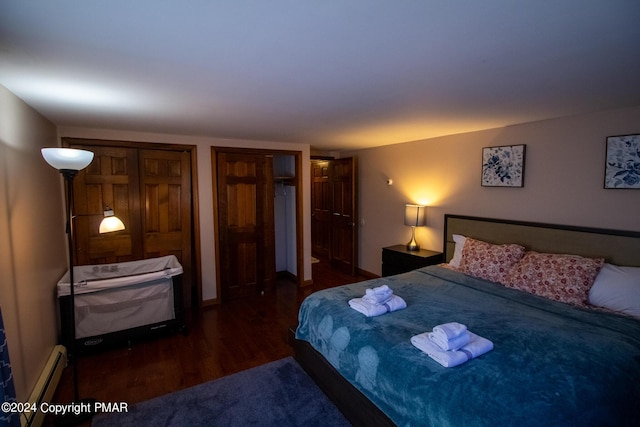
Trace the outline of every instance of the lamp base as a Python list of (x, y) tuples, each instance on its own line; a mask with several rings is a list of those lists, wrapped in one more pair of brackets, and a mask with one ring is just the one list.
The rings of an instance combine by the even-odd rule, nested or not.
[(412, 234), (411, 239), (409, 243), (407, 243), (406, 247), (408, 251), (419, 251), (420, 247), (417, 242), (415, 238), (415, 227), (412, 227)]
[(54, 422), (55, 426), (76, 426), (90, 421), (96, 413), (96, 405), (97, 399), (91, 398), (84, 398), (63, 406), (67, 407), (67, 412), (55, 417)]
[(409, 251), (418, 251), (420, 250), (420, 246), (416, 243), (412, 244), (411, 242), (406, 245), (406, 249)]

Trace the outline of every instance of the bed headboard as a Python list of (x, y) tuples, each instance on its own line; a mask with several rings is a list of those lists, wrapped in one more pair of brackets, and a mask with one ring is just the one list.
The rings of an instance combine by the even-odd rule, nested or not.
[(589, 257), (602, 257), (607, 262), (618, 265), (633, 266), (640, 266), (640, 232), (581, 227), (520, 221), (516, 221), (446, 214), (445, 221), (444, 251), (447, 263), (452, 257), (454, 250), (453, 234), (459, 234), (496, 244), (515, 243), (525, 246), (527, 250), (532, 250), (540, 252), (574, 254)]

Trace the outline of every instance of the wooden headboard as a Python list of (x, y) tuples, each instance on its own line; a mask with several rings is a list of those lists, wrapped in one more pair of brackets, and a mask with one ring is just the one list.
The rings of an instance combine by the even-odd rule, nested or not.
[(497, 219), (445, 214), (445, 222), (444, 251), (447, 262), (452, 258), (455, 246), (452, 238), (452, 234), (458, 234), (495, 244), (514, 243), (524, 246), (529, 250), (541, 252), (574, 254), (589, 257), (603, 257), (606, 262), (618, 265), (631, 266), (640, 266), (640, 232), (604, 229)]

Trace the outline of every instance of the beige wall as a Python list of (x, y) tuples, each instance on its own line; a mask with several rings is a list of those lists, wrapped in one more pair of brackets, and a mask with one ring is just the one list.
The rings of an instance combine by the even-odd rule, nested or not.
[(297, 151), (302, 152), (303, 203), (304, 280), (311, 280), (310, 201), (310, 149), (308, 144), (299, 144), (257, 141), (249, 141), (161, 134), (156, 134), (92, 129), (70, 128), (61, 127), (58, 131), (60, 137), (69, 137), (113, 140), (195, 145), (197, 147), (198, 189), (199, 206), (202, 291), (204, 302), (217, 298), (215, 263), (215, 242), (213, 218), (213, 198), (211, 158), (211, 147), (234, 147)]
[[(360, 251), (358, 267), (377, 274), (381, 274), (381, 247), (405, 243), (410, 239), (410, 230), (403, 225), (403, 205), (411, 201), (428, 204), (428, 227), (417, 229), (417, 240), (424, 249), (442, 250), (443, 214), (449, 213), (640, 231), (640, 190), (607, 190), (603, 189), (605, 144), (607, 136), (640, 133), (640, 107), (531, 123), (344, 153), (342, 157), (352, 155), (357, 158), (359, 169)], [(487, 188), (480, 185), (482, 147), (526, 144), (525, 188)], [(393, 185), (387, 186), (387, 178), (393, 179)]]
[(57, 144), (55, 126), (0, 85), (0, 273), (0, 301), (8, 342), (18, 401), (26, 401), (57, 339), (57, 306), (55, 287), (58, 280), (67, 269), (66, 244), (62, 178), (59, 173), (45, 163), (40, 153), (40, 148)]

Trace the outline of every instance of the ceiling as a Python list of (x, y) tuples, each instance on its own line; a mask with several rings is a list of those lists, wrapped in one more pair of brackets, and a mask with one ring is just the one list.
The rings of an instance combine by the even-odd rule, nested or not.
[(640, 105), (640, 2), (636, 0), (326, 0), (318, 1), (280, 0), (156, 0), (152, 1), (106, 0), (1, 0), (0, 5), (0, 83), (57, 125), (230, 138), (307, 143), (320, 150), (358, 149), (572, 115)]

